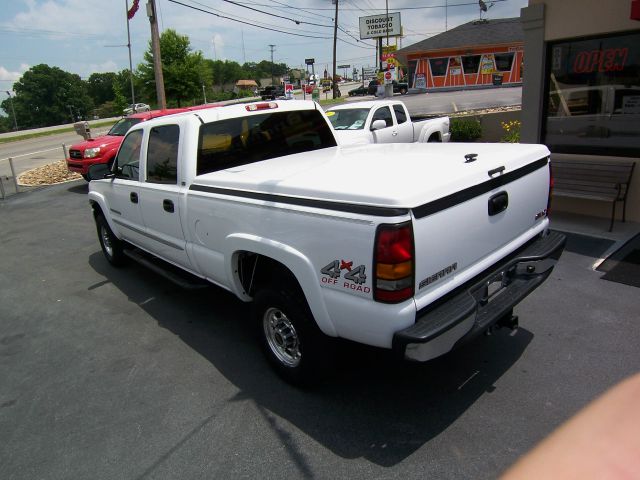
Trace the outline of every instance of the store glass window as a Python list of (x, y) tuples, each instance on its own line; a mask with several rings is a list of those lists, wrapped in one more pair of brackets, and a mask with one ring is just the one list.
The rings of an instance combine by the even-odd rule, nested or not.
[(431, 70), (433, 76), (445, 76), (447, 71), (448, 58), (434, 58), (430, 59), (429, 58)]
[(512, 66), (514, 57), (514, 53), (506, 53), (504, 54), (495, 54), (494, 56), (496, 65), (496, 69), (501, 72), (507, 72), (511, 71)]
[(479, 68), (481, 56), (479, 55), (468, 55), (462, 57), (462, 63), (465, 74), (476, 74)]
[(631, 33), (551, 43), (548, 48), (546, 113), (543, 122), (543, 141), (553, 152), (631, 156), (640, 156), (640, 31)]

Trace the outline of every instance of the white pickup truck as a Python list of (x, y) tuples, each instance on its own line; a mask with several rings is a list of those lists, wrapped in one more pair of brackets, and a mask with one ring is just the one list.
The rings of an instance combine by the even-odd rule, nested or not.
[(548, 231), (549, 151), (542, 145), (488, 144), (430, 144), (338, 146), (329, 123), (318, 104), (306, 101), (279, 101), (230, 106), (168, 116), (134, 125), (128, 132), (111, 167), (95, 164), (90, 170), (89, 196), (102, 249), (108, 261), (117, 266), (132, 257), (175, 280), (176, 271), (188, 272), (188, 278), (209, 282), (231, 291), (243, 301), (251, 302), (266, 356), (279, 374), (292, 383), (312, 380), (318, 371), (330, 364), (332, 336), (393, 350), (401, 357), (423, 362), (441, 355), (495, 325), (514, 325), (512, 308), (546, 279), (564, 247), (564, 236)]
[(413, 121), (404, 103), (400, 101), (387, 100), (389, 101), (376, 101), (354, 102), (332, 107), (325, 111), (335, 131), (336, 136), (340, 145), (377, 143), (448, 142), (450, 138), (449, 126), (450, 122), (448, 116)]

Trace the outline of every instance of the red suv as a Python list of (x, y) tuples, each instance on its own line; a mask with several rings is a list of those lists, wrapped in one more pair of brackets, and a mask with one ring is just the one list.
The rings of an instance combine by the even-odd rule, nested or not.
[(80, 173), (88, 182), (88, 171), (90, 166), (94, 164), (105, 163), (109, 163), (113, 160), (124, 137), (130, 127), (140, 122), (154, 118), (171, 114), (184, 112), (201, 108), (207, 108), (215, 105), (205, 105), (200, 107), (180, 108), (161, 110), (156, 110), (132, 114), (119, 120), (109, 131), (106, 135), (92, 139), (87, 140), (77, 144), (72, 145), (69, 150), (69, 158), (66, 159), (69, 171)]

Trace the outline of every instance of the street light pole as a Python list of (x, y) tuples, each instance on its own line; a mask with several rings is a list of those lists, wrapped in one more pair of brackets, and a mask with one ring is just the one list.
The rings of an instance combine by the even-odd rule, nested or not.
[(130, 71), (130, 77), (131, 99), (131, 103), (135, 105), (135, 98), (133, 77), (131, 45), (130, 34), (129, 18), (128, 5), (127, 0), (125, 0), (125, 13), (127, 17), (127, 37), (128, 43), (127, 43), (129, 59)]
[(275, 83), (274, 78), (274, 60), (273, 55), (275, 46), (276, 45), (272, 44), (267, 45), (270, 47), (271, 55), (271, 75), (272, 85), (276, 84)]
[(17, 131), (18, 129), (16, 116), (12, 98), (10, 91), (6, 91), (6, 92), (9, 97), (9, 102), (11, 107), (14, 123), (14, 130)]

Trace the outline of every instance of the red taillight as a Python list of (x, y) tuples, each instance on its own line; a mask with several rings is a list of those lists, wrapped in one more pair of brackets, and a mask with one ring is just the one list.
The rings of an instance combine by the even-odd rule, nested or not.
[(374, 300), (389, 303), (397, 303), (412, 297), (414, 293), (414, 243), (412, 226), (410, 222), (396, 225), (379, 225), (376, 234), (374, 256), (374, 269), (375, 273)]

